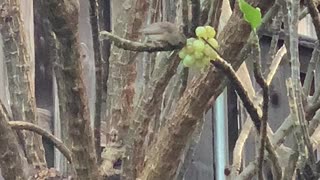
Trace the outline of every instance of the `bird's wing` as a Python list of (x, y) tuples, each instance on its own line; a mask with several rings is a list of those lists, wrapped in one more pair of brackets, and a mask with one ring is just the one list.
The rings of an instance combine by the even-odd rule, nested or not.
[(169, 33), (175, 30), (175, 25), (169, 22), (157, 22), (146, 26), (146, 27), (139, 31), (147, 35), (154, 34), (160, 34), (165, 32), (169, 32)]

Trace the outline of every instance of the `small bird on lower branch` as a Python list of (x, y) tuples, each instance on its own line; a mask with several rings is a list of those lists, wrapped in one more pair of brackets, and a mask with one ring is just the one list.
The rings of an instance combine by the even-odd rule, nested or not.
[(175, 24), (168, 22), (157, 22), (147, 25), (144, 29), (140, 30), (140, 32), (147, 36), (149, 41), (157, 43), (162, 43), (169, 44), (173, 46), (184, 44), (185, 44), (187, 39), (185, 35), (179, 31), (179, 29)]

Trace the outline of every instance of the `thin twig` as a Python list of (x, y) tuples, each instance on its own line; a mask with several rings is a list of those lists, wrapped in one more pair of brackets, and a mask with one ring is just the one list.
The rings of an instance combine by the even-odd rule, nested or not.
[(303, 86), (304, 93), (307, 97), (310, 93), (311, 86), (312, 84), (313, 76), (316, 64), (318, 63), (319, 59), (320, 52), (320, 48), (319, 41), (317, 41), (313, 51), (312, 54), (311, 58), (308, 65), (307, 74), (306, 74)]
[[(302, 124), (299, 124), (299, 116), (298, 107), (296, 102), (296, 98), (294, 95), (294, 88), (291, 77), (286, 82), (286, 83), (288, 90), (288, 98), (290, 111), (291, 117), (297, 126)], [(305, 152), (305, 148), (302, 136), (303, 136), (301, 130), (296, 128), (296, 131), (294, 131), (294, 136), (296, 140), (297, 145), (297, 149), (302, 160), (300, 161), (304, 161), (305, 159), (306, 154)]]
[(299, 16), (299, 20), (301, 20), (306, 17), (309, 13), (309, 11), (307, 7), (305, 8), (301, 11), (300, 12)]
[(185, 45), (178, 45), (174, 46), (170, 45), (164, 45), (160, 46), (155, 44), (149, 43), (142, 43), (128, 40), (117, 36), (109, 32), (105, 31), (101, 31), (100, 34), (100, 40), (111, 40), (114, 44), (116, 46), (125, 50), (135, 51), (142, 52), (148, 52), (167, 51), (171, 51), (176, 49), (180, 49)]
[(263, 77), (261, 69), (261, 59), (259, 41), (258, 37), (257, 35), (253, 42), (255, 47), (253, 50), (254, 66), (254, 75), (257, 83), (261, 86), (263, 93), (263, 104), (262, 108), (263, 112), (261, 119), (262, 127), (261, 125), (260, 134), (260, 147), (258, 161), (258, 179), (262, 180), (263, 179), (262, 166), (263, 168), (264, 154), (265, 145), (267, 134), (267, 125), (268, 113), (269, 93), (269, 87), (267, 83)]
[(252, 127), (252, 122), (251, 122), (248, 117), (245, 122), (237, 139), (236, 144), (233, 151), (233, 161), (232, 166), (231, 177), (234, 178), (238, 175), (240, 171), (242, 154), (246, 139), (247, 139), (251, 131)]
[(284, 58), (282, 57), (286, 54), (287, 50), (284, 45), (278, 50), (278, 51), (275, 56), (274, 60), (273, 61), (271, 64), (270, 69), (270, 71), (267, 77), (267, 84), (270, 85), (274, 76), (279, 68), (278, 68), (282, 59)]
[(311, 123), (309, 123), (309, 129), (308, 127), (309, 131), (309, 134), (311, 137), (312, 133), (313, 135), (320, 122), (320, 113), (319, 109), (313, 117), (311, 121)]
[(318, 111), (320, 108), (320, 100), (318, 100), (318, 101), (312, 104), (307, 106), (305, 109), (305, 114), (306, 120), (311, 120), (315, 114), (317, 110)]
[[(262, 24), (258, 29), (258, 33), (260, 29), (264, 29), (265, 24), (271, 20), (276, 14), (278, 11), (280, 7), (280, 6), (277, 0), (264, 16), (262, 20)], [(248, 43), (242, 48), (238, 58), (244, 60), (248, 58), (248, 55), (251, 50), (252, 46)], [(211, 98), (207, 104), (206, 107), (206, 111), (210, 108), (215, 100), (215, 97), (211, 97)], [(248, 41), (251, 41), (254, 37), (252, 32), (249, 37)], [(217, 53), (219, 53), (215, 48), (211, 46)], [(219, 55), (220, 57), (224, 57), (220, 54)], [(206, 41), (205, 39), (202, 40)]]
[(296, 151), (290, 155), (289, 158), (287, 165), (288, 164), (287, 168), (286, 166), (284, 170), (283, 180), (286, 180), (293, 179), (294, 172), (296, 168), (297, 163), (299, 156), (299, 155), (298, 151)]
[[(227, 76), (229, 80), (233, 82), (234, 86), (234, 87), (243, 103), (253, 122), (255, 126), (258, 133), (260, 134), (261, 123), (261, 119), (256, 108), (253, 103), (248, 96), (247, 92), (243, 88), (240, 82), (230, 64), (228, 63), (220, 57), (219, 57), (215, 60), (210, 62), (216, 67), (220, 70)], [(273, 164), (278, 171), (277, 173), (277, 177), (281, 177), (281, 169), (277, 168), (280, 167), (278, 159), (274, 149), (268, 137), (266, 137), (266, 146), (268, 153), (269, 151), (270, 158), (273, 163)]]
[[(252, 126), (252, 124), (250, 121), (246, 121), (240, 134), (235, 147), (234, 152), (234, 158), (232, 168), (232, 176), (230, 177), (235, 177), (238, 172), (240, 168), (241, 162), (241, 156), (238, 156), (242, 151), (243, 143), (244, 143), (248, 133), (249, 133)], [(278, 51), (275, 56), (274, 60), (272, 62), (270, 67), (270, 71), (267, 77), (266, 83), (269, 85), (272, 81), (273, 78), (278, 69), (278, 67), (282, 59), (282, 58), (286, 52), (286, 50), (285, 46), (282, 46)], [(290, 131), (289, 132), (291, 126), (284, 126), (288, 123), (284, 123), (278, 130), (282, 133), (280, 136), (275, 136), (278, 137), (283, 137), (287, 135)], [(260, 104), (262, 99), (256, 97), (260, 95), (260, 91), (259, 93), (256, 93), (255, 98), (257, 102), (254, 104)], [(279, 142), (281, 138), (277, 140), (275, 142)], [(235, 158), (240, 157), (240, 159)], [(279, 135), (279, 133), (276, 134)], [(249, 92), (250, 94), (250, 89)]]
[(26, 130), (34, 132), (50, 140), (54, 145), (66, 158), (71, 164), (72, 162), (71, 155), (71, 151), (65, 146), (63, 142), (50, 133), (44, 129), (32, 123), (27, 122), (23, 121), (9, 121), (9, 125), (10, 125), (12, 129), (19, 130)]
[(239, 96), (247, 110), (258, 132), (260, 131), (261, 125), (260, 117), (256, 108), (253, 103), (250, 99), (247, 92), (246, 91), (241, 84), (241, 83), (238, 78), (237, 78), (234, 70), (233, 69), (231, 65), (221, 58), (219, 58), (217, 59), (211, 62), (211, 63), (226, 75), (231, 82), (233, 82), (234, 87)]
[(281, 16), (280, 11), (277, 16), (274, 19), (272, 24), (272, 28), (273, 32), (275, 32), (272, 37), (272, 39), (270, 43), (270, 46), (267, 58), (267, 60), (266, 65), (269, 66), (265, 68), (264, 74), (268, 74), (272, 70), (271, 65), (274, 58), (275, 60), (275, 56), (277, 52), (278, 46), (279, 34), (281, 27)]
[(310, 15), (311, 15), (315, 29), (318, 40), (320, 40), (320, 19), (319, 12), (315, 5), (314, 0), (306, 0), (306, 3), (308, 7)]

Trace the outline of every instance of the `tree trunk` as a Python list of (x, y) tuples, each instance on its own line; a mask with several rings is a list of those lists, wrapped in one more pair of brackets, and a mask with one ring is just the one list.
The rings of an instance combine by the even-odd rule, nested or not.
[(76, 171), (77, 177), (78, 179), (89, 180), (95, 180), (99, 178), (96, 156), (94, 147), (93, 132), (90, 126), (90, 117), (88, 107), (88, 102), (84, 85), (83, 78), (80, 55), (79, 28), (79, 23), (78, 19), (79, 15), (79, 2), (76, 0), (65, 1), (59, 0), (49, 0), (44, 2), (49, 12), (49, 18), (56, 36), (59, 47), (58, 52), (60, 55), (54, 64), (54, 69), (57, 81), (59, 101), (60, 117), (61, 121), (66, 121), (68, 126), (70, 142), (69, 147), (71, 149), (73, 165)]

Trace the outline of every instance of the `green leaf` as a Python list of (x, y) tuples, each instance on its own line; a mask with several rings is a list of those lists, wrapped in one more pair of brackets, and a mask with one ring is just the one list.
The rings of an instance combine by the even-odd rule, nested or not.
[(254, 30), (261, 25), (262, 19), (262, 15), (260, 10), (257, 6), (257, 8), (255, 8), (249, 4), (244, 0), (239, 0), (239, 3), (240, 9), (244, 15), (244, 19), (249, 23)]

